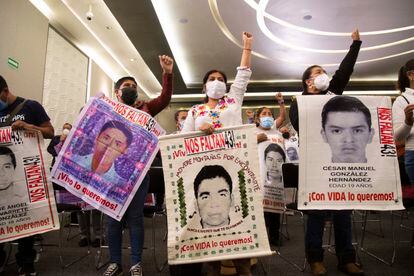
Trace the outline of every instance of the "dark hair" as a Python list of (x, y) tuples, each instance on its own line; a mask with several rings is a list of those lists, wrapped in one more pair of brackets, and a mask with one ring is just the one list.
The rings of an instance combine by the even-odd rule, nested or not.
[(317, 65), (311, 65), (313, 66), (309, 66), (303, 73), (302, 78), (302, 84), (303, 90), (306, 94), (308, 92), (308, 88), (306, 83), (306, 79), (307, 80), (309, 79), (313, 68), (319, 67), (323, 70), (325, 71), (321, 66)]
[(8, 88), (8, 86), (6, 81), (0, 74), (0, 93), (6, 88)]
[(125, 136), (127, 140), (127, 144), (128, 146), (131, 144), (132, 140), (132, 134), (130, 130), (124, 124), (119, 121), (107, 121), (102, 127), (98, 135), (98, 136), (107, 129), (112, 128), (114, 128), (120, 130)]
[(196, 198), (198, 198), (198, 193), (199, 187), (202, 181), (206, 179), (212, 179), (217, 177), (221, 177), (224, 178), (227, 183), (228, 184), (230, 193), (232, 192), (232, 180), (229, 174), (222, 166), (218, 165), (210, 165), (208, 166), (204, 166), (197, 175), (194, 181), (194, 193)]
[(257, 121), (260, 117), (261, 112), (265, 109), (269, 109), (272, 114), (272, 115), (274, 119), (274, 114), (271, 108), (263, 106), (264, 107), (260, 107), (257, 109), (256, 110), (254, 114), (254, 121), (257, 127), (258, 126), (261, 124), (258, 122)]
[(327, 116), (329, 112), (360, 112), (364, 115), (369, 128), (371, 128), (371, 115), (370, 111), (365, 104), (362, 103), (359, 99), (354, 97), (346, 96), (340, 95), (342, 96), (336, 96), (332, 98), (327, 102), (325, 104), (322, 110), (321, 117), (322, 115), (322, 128), (325, 129), (326, 122), (327, 120)]
[(176, 122), (178, 122), (178, 118), (180, 113), (183, 112), (188, 112), (188, 110), (177, 110), (174, 115), (175, 121)]
[(401, 91), (399, 92), (405, 92), (405, 88), (410, 87), (410, 81), (407, 76), (407, 72), (410, 71), (414, 70), (414, 59), (410, 59), (405, 65), (401, 67), (398, 74), (397, 89)]
[(282, 156), (284, 163), (286, 160), (286, 155), (283, 149), (279, 145), (275, 143), (271, 143), (265, 150), (264, 153), (264, 157), (265, 161), (269, 152), (275, 152), (280, 153), (281, 157)]
[(203, 85), (206, 84), (210, 75), (217, 72), (218, 73), (219, 73), (223, 76), (224, 80), (224, 81), (227, 85), (227, 77), (225, 73), (219, 70), (214, 69), (209, 71), (204, 75), (203, 80)]
[(63, 126), (68, 125), (72, 128), (72, 124), (66, 122), (66, 123), (63, 124)]
[(15, 169), (16, 167), (16, 158), (14, 153), (7, 147), (0, 146), (0, 155), (6, 155), (10, 156), (12, 163)]
[[(224, 83), (227, 84), (227, 77), (225, 73), (221, 71), (216, 69), (211, 69), (213, 70), (210, 70), (204, 75), (203, 80), (203, 84), (204, 86), (207, 82), (210, 75), (217, 72), (218, 73), (220, 73), (222, 75), (224, 79)], [(206, 94), (206, 97), (204, 99), (204, 103), (207, 103), (208, 101), (208, 97)]]
[(136, 80), (132, 77), (130, 76), (126, 76), (121, 78), (115, 83), (115, 89), (119, 89), (122, 84), (126, 81), (130, 80), (133, 81), (137, 86), (137, 84)]

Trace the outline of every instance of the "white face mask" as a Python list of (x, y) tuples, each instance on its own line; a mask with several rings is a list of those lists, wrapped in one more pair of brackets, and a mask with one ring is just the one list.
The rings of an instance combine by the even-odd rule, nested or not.
[(219, 99), (223, 97), (225, 95), (226, 91), (226, 86), (224, 82), (217, 80), (213, 80), (215, 81), (210, 81), (206, 83), (206, 92), (207, 96), (213, 99)]
[(314, 78), (314, 84), (315, 88), (321, 91), (326, 91), (324, 90), (328, 89), (330, 80), (329, 76), (327, 74), (323, 73)]
[(63, 129), (62, 134), (66, 136), (70, 133), (70, 130), (68, 129)]

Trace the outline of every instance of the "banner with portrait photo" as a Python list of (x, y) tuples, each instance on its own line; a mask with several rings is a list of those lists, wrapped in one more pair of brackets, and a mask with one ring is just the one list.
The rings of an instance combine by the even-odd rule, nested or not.
[(52, 185), (48, 180), (48, 169), (45, 164), (44, 155), (45, 151), (43, 138), (40, 132), (32, 131), (12, 131), (11, 127), (0, 128), (0, 243), (59, 229), (59, 221), (55, 203)]
[(300, 129), (300, 155), (298, 204), (300, 209), (355, 209), (378, 210), (398, 210), (403, 209), (401, 188), (397, 156), (393, 136), (391, 105), (391, 98), (383, 96), (318, 96), (298, 96), (298, 101)]
[(166, 201), (168, 220), (168, 260), (170, 264), (177, 264), (263, 256), (271, 254), (263, 217), (262, 196), (260, 189), (260, 176), (258, 162), (257, 142), (253, 124), (216, 130), (212, 135), (205, 135), (200, 132), (195, 132), (161, 137), (160, 141), (166, 190)]
[(261, 176), (261, 187), (263, 198), (263, 208), (265, 212), (282, 213), (285, 209), (285, 194), (282, 176), (282, 164), (287, 161), (284, 145), (284, 140), (282, 136), (278, 134), (267, 134), (267, 140), (258, 144), (259, 160), (259, 165)]
[(57, 183), (73, 194), (94, 207), (115, 219), (120, 220), (139, 187), (149, 168), (158, 150), (158, 136), (166, 133), (151, 116), (146, 113), (110, 99), (104, 96), (92, 98), (83, 109), (66, 140), (52, 170), (53, 181)]

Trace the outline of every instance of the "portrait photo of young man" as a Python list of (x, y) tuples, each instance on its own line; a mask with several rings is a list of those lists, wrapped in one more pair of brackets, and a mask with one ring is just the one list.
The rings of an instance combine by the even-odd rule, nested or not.
[(232, 192), (233, 186), (232, 180), (228, 172), (220, 165), (211, 165), (207, 166), (204, 166), (197, 175), (194, 181), (194, 192), (196, 200), (196, 209), (201, 219), (201, 225), (203, 229), (210, 228), (215, 228), (225, 226), (230, 224), (230, 211), (233, 204), (233, 196)]
[(322, 125), (321, 134), (324, 142), (328, 143), (332, 153), (331, 159), (333, 163), (367, 163), (366, 148), (372, 141), (374, 133), (372, 126), (371, 114), (369, 108), (357, 98), (348, 96), (335, 96), (328, 101), (323, 107), (321, 115), (322, 119)]
[(81, 166), (103, 177), (108, 181), (118, 182), (121, 177), (115, 170), (115, 160), (122, 155), (126, 153), (132, 141), (133, 136), (131, 130), (121, 122), (117, 121), (108, 121), (101, 128), (95, 140), (92, 153), (88, 155), (80, 156), (75, 157), (75, 161)]

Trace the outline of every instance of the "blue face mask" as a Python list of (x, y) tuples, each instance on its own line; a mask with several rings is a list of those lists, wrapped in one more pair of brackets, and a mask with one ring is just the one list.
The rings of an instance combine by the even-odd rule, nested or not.
[(274, 123), (274, 119), (271, 117), (261, 117), (260, 120), (260, 124), (262, 127), (267, 129), (272, 127)]
[(5, 110), (8, 106), (7, 102), (5, 102), (0, 99), (0, 111), (1, 111)]

